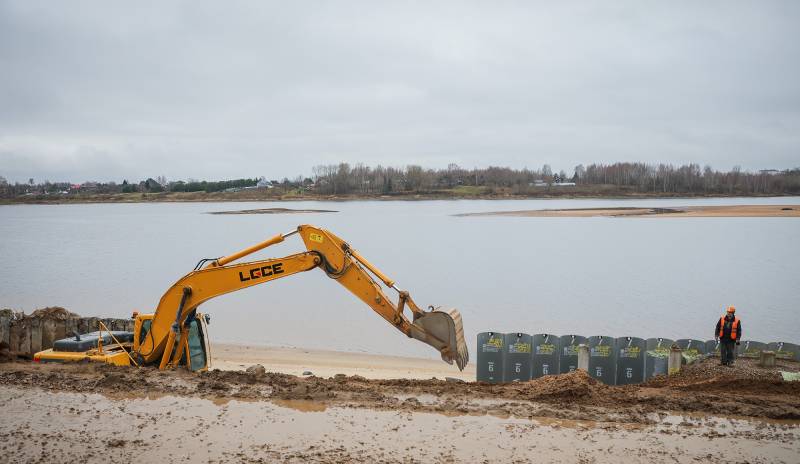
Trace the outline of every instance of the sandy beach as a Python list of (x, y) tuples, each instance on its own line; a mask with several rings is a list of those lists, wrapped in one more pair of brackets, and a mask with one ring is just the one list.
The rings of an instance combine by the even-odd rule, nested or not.
[(474, 363), (468, 365), (462, 373), (455, 365), (449, 365), (440, 360), (359, 353), (250, 345), (224, 344), (217, 343), (212, 346), (212, 369), (229, 370), (244, 370), (251, 365), (262, 364), (267, 371), (300, 376), (306, 371), (312, 372), (315, 376), (330, 377), (340, 374), (361, 376), (370, 379), (424, 379), (452, 377), (468, 381), (475, 381), (475, 370)]
[(725, 206), (712, 206), (662, 207), (626, 207), (604, 208), (553, 209), (484, 212), (460, 214), (455, 216), (464, 217), (495, 216), (520, 217), (800, 217), (800, 206), (796, 205), (727, 205)]

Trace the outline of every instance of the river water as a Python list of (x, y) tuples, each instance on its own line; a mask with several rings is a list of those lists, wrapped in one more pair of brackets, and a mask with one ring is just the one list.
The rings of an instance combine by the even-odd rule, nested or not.
[[(711, 339), (715, 322), (727, 304), (736, 304), (746, 338), (767, 342), (776, 340), (800, 342), (800, 218), (576, 218), (454, 217), (456, 213), (552, 208), (758, 204), (800, 204), (800, 198), (769, 198), (630, 200), (507, 200), (112, 204), (0, 206), (0, 307), (30, 310), (55, 304), (87, 316), (128, 317), (133, 310), (152, 312), (162, 293), (201, 258), (223, 256), (303, 223), (319, 225), (339, 235), (412, 294), (418, 304), (456, 307), (461, 311), (470, 348), (474, 349), (476, 333), (487, 330), (538, 333)], [(405, 338), (318, 269), (218, 298), (202, 306), (212, 317), (211, 332), (214, 341), (247, 343), (432, 357), (437, 355), (428, 347)], [(211, 215), (207, 212), (270, 207), (333, 209), (338, 213), (259, 215)], [(296, 236), (253, 257), (282, 256), (305, 249)]]

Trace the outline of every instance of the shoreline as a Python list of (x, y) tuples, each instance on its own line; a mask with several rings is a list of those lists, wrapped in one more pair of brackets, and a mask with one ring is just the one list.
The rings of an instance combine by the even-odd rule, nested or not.
[(221, 193), (190, 193), (115, 194), (62, 197), (50, 197), (43, 195), (0, 199), (0, 205), (46, 205), (170, 203), (281, 202), (298, 202), (303, 201), (326, 202), (378, 201), (501, 200), (574, 200), (578, 199), (595, 200), (697, 199), (744, 198), (795, 198), (800, 196), (791, 194), (774, 194), (754, 195), (702, 194), (698, 195), (684, 194), (615, 193), (611, 194), (586, 192), (544, 192), (534, 195), (492, 194), (467, 194), (442, 192), (440, 193), (409, 193), (386, 195), (300, 195), (256, 196)]
[(645, 207), (618, 207), (596, 208), (554, 209), (485, 212), (456, 214), (456, 217), (533, 217), (583, 218), (596, 217), (621, 218), (670, 217), (721, 218), (746, 217), (751, 218), (774, 217), (800, 217), (800, 205), (734, 205), (712, 206)]

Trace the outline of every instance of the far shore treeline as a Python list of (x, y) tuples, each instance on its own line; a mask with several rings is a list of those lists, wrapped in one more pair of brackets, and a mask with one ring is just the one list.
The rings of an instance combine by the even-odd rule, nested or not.
[(800, 195), (800, 169), (748, 171), (735, 168), (730, 171), (720, 171), (694, 164), (677, 166), (666, 164), (626, 163), (579, 165), (570, 172), (555, 172), (546, 164), (540, 169), (497, 167), (466, 169), (452, 163), (445, 169), (426, 169), (415, 164), (400, 168), (341, 163), (314, 167), (310, 176), (276, 179), (261, 175), (241, 179), (214, 181), (168, 180), (162, 176), (143, 180), (89, 181), (78, 184), (66, 182), (36, 181), (32, 178), (26, 183), (10, 183), (0, 175), (0, 196), (5, 202), (54, 201), (108, 201), (234, 199), (281, 199), (326, 197), (427, 196), (434, 198), (490, 197), (607, 196), (681, 196)]

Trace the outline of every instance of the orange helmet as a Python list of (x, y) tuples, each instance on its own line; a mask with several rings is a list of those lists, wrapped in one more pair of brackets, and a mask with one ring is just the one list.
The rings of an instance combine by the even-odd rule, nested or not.
[(734, 313), (735, 311), (735, 307), (732, 305), (727, 307), (727, 313)]

